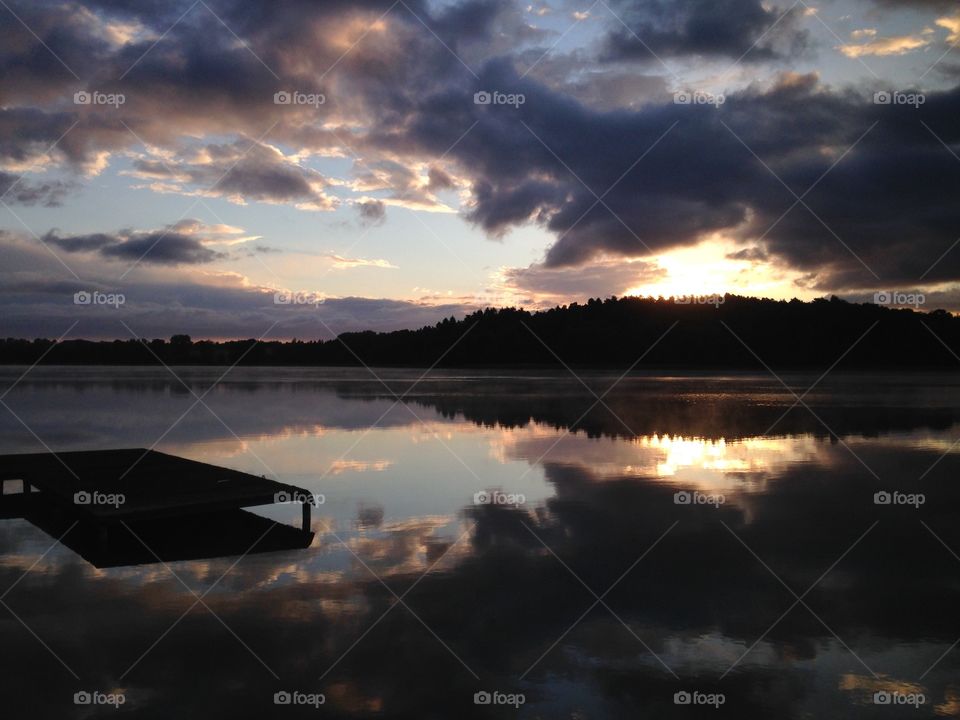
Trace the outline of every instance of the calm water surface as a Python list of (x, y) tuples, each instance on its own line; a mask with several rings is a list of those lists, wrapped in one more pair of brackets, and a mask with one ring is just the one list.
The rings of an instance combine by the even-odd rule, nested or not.
[[(0, 453), (147, 447), (300, 485), (326, 498), (312, 518), (315, 540), (308, 549), (99, 570), (26, 519), (0, 514), (0, 718), (171, 717), (663, 718), (960, 717), (960, 446), (960, 379), (956, 376), (830, 375), (805, 394), (818, 375), (783, 375), (803, 403), (771, 375), (618, 375), (435, 371), (423, 379), (414, 371), (311, 369), (237, 369), (201, 368), (148, 368), (36, 368), (15, 385), (0, 408)], [(77, 691), (124, 694), (123, 707), (74, 705)], [(277, 504), (252, 511), (287, 525), (299, 523), (298, 507)], [(324, 705), (274, 705), (276, 692), (323, 694)], [(3, 368), (0, 388), (15, 382), (26, 368)], [(475, 693), (492, 693), (492, 704), (475, 704)]]

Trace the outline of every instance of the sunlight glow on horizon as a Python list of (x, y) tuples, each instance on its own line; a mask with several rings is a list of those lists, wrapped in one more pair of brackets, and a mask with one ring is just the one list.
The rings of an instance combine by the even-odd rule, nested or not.
[(672, 250), (656, 257), (653, 261), (667, 273), (663, 279), (630, 287), (624, 294), (631, 296), (667, 297), (685, 295), (705, 295), (730, 293), (777, 299), (812, 299), (817, 293), (800, 287), (794, 282), (795, 278), (768, 264), (747, 260), (733, 259), (729, 256), (744, 246), (717, 236), (691, 247)]

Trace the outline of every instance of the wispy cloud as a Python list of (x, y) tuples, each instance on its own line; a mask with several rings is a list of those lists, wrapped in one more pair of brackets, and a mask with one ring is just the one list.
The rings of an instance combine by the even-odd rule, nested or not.
[(934, 22), (941, 27), (947, 29), (949, 33), (946, 39), (947, 43), (956, 43), (960, 42), (960, 12), (951, 16), (946, 16), (939, 18)]
[(841, 45), (837, 48), (847, 57), (856, 58), (867, 56), (890, 56), (901, 55), (915, 51), (930, 45), (932, 40), (928, 35), (920, 34), (914, 34), (873, 39), (867, 43)]
[(378, 268), (399, 269), (397, 266), (384, 259), (350, 258), (331, 253), (324, 256), (333, 261), (332, 268), (337, 269), (349, 269), (361, 267), (373, 267)]

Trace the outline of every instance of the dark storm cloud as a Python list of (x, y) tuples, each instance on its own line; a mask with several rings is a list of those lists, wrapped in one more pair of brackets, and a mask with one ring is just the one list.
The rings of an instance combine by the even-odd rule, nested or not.
[[(13, 8), (48, 13), (36, 32), (44, 42), (58, 42), (65, 60), (85, 54), (97, 61), (84, 86), (128, 95), (121, 108), (77, 108), (69, 101), (77, 83), (25, 29), (7, 26), (0, 62), (4, 107), (0, 112), (0, 159), (8, 165), (32, 162), (80, 119), (53, 153), (82, 169), (95, 166), (100, 153), (140, 146), (128, 129), (175, 156), (140, 156), (133, 171), (162, 190), (330, 208), (337, 200), (324, 193), (328, 181), (274, 148), (284, 143), (299, 151), (358, 156), (356, 181), (391, 191), (398, 204), (434, 202), (433, 192), (469, 187), (471, 198), (464, 215), (494, 236), (531, 221), (551, 231), (556, 238), (546, 257), (547, 268), (575, 267), (605, 255), (636, 257), (698, 242), (713, 232), (741, 238), (808, 274), (817, 288), (870, 287), (878, 282), (859, 259), (886, 281), (916, 280), (960, 235), (960, 164), (920, 120), (950, 146), (960, 142), (956, 121), (960, 100), (957, 89), (929, 92), (922, 108), (873, 105), (866, 89), (859, 95), (823, 86), (812, 76), (786, 75), (775, 87), (754, 86), (731, 93), (722, 107), (674, 104), (664, 85), (647, 78), (635, 88), (643, 103), (624, 106), (615, 91), (573, 67), (550, 70), (539, 83), (508, 57), (473, 59), (481, 40), (514, 42), (504, 55), (524, 53), (516, 6), (501, 1), (462, 3), (431, 12), (423, 1), (394, 7), (386, 0), (359, 2), (208, 2), (212, 10), (249, 45), (242, 45), (200, 4), (165, 35), (135, 32), (125, 42), (111, 41), (97, 23), (125, 19), (168, 30), (157, 20), (189, 6), (100, 1), (93, 19), (76, 9), (61, 18), (58, 4), (13, 3)], [(794, 14), (749, 0), (663, 2), (626, 0), (612, 6), (659, 56), (738, 57), (750, 50), (744, 61), (783, 59), (805, 45)], [(273, 94), (281, 88), (324, 93), (328, 101), (320, 107), (274, 106)], [(527, 102), (518, 107), (473, 104), (478, 89), (523, 93)], [(185, 137), (244, 137), (243, 142), (204, 145), (205, 157), (195, 157), (181, 146)], [(930, 280), (960, 279), (960, 257), (949, 254), (926, 276)], [(207, 248), (173, 247), (169, 262), (206, 262)], [(606, 38), (611, 57), (629, 57), (631, 36)], [(782, 217), (796, 199), (763, 164), (799, 195), (826, 173), (804, 202)], [(61, 104), (37, 101), (45, 83), (64, 92)], [(463, 50), (479, 80), (450, 53)], [(423, 166), (434, 166), (426, 186), (419, 185)], [(370, 34), (345, 56), (343, 51), (368, 29)], [(878, 124), (848, 155), (842, 156), (878, 120)], [(383, 15), (384, 29), (370, 29), (370, 23)]]
[(70, 113), (49, 113), (37, 108), (15, 108), (0, 108), (0, 162), (22, 164), (28, 163), (34, 155), (43, 152), (66, 131), (75, 120)]
[[(520, 80), (507, 62), (496, 62), (483, 68), (478, 86), (525, 93), (526, 102), (518, 108), (473, 105), (467, 88), (459, 105), (445, 96), (428, 97), (405, 137), (385, 136), (382, 142), (440, 152), (475, 118), (478, 124), (450, 153), (473, 178), (473, 204), (467, 216), (495, 236), (529, 220), (542, 224), (558, 236), (545, 258), (550, 268), (582, 264), (603, 253), (638, 257), (695, 242), (716, 231), (746, 240), (762, 238), (767, 251), (812, 274), (816, 287), (873, 287), (878, 281), (857, 257), (884, 280), (918, 279), (960, 234), (960, 215), (951, 199), (960, 194), (960, 162), (921, 124), (921, 120), (949, 145), (960, 141), (954, 117), (960, 109), (960, 90), (929, 93), (922, 108), (873, 104), (871, 95), (836, 91), (821, 85), (815, 76), (784, 75), (772, 88), (753, 87), (730, 95), (719, 109), (709, 105), (677, 105), (670, 98), (635, 111), (597, 112), (527, 79)], [(930, 281), (960, 278), (960, 258), (947, 257), (928, 274)], [(805, 201), (780, 219), (796, 200), (777, 177), (799, 196), (823, 177)], [(646, 155), (631, 171), (632, 162)]]
[(171, 231), (161, 231), (123, 235), (98, 234), (67, 236), (60, 236), (54, 231), (50, 231), (43, 237), (43, 241), (71, 253), (82, 252), (95, 252), (105, 258), (162, 265), (203, 264), (226, 256), (210, 249), (195, 237)]
[[(134, 15), (94, 15), (81, 4), (39, 4), (15, 2), (10, 5), (29, 25), (29, 29), (14, 21), (0, 25), (5, 42), (0, 43), (0, 155), (0, 161), (22, 162), (36, 158), (69, 130), (56, 146), (57, 155), (82, 168), (99, 152), (119, 150), (140, 144), (140, 140), (168, 146), (185, 135), (202, 136), (211, 133), (239, 133), (258, 138), (279, 120), (297, 118), (304, 108), (280, 108), (274, 104), (274, 93), (284, 88), (260, 59), (266, 56), (279, 73), (294, 59), (283, 56), (286, 46), (258, 48), (257, 56), (237, 40), (204, 5), (197, 5), (174, 26), (149, 15), (153, 5), (132, 9)], [(74, 105), (73, 93), (82, 89), (124, 94), (126, 102), (119, 108), (111, 106)], [(117, 20), (164, 26), (162, 32), (137, 32), (109, 42), (111, 32), (128, 32), (111, 24)], [(303, 92), (324, 92), (315, 86), (309, 72), (284, 73), (284, 80)], [(316, 54), (318, 63), (336, 59), (333, 48)], [(316, 29), (316, 12), (311, 23), (292, 24), (306, 34)]]
[[(95, 74), (100, 65), (107, 60), (112, 47), (102, 32), (102, 24), (79, 3), (40, 2), (7, 2), (0, 10), (0, 102), (4, 105), (13, 98), (48, 99), (83, 78)], [(36, 39), (41, 38), (45, 47)]]
[[(102, 111), (76, 111), (71, 103), (70, 110), (38, 107), (0, 107), (0, 166), (9, 171), (41, 169), (46, 162), (65, 163), (66, 167), (76, 173), (90, 174), (100, 171), (101, 156), (137, 143), (136, 139), (120, 121), (121, 117), (113, 108)], [(68, 95), (72, 104), (72, 89)]]
[[(572, 265), (586, 260), (602, 250), (629, 255), (642, 255), (648, 247), (664, 247), (696, 241), (702, 232), (735, 226), (744, 220), (748, 206), (734, 186), (737, 181), (752, 180), (748, 187), (768, 186), (762, 170), (743, 162), (742, 151), (730, 153), (730, 137), (716, 121), (716, 110), (669, 104), (650, 105), (640, 112), (597, 112), (528, 80), (519, 80), (508, 62), (491, 63), (482, 71), (479, 86), (524, 93), (527, 101), (519, 109), (473, 105), (467, 91), (458, 104), (445, 97), (430, 98), (412, 124), (409, 139), (427, 149), (440, 148), (473, 118), (479, 122), (451, 153), (473, 177), (473, 204), (467, 216), (495, 235), (530, 219), (542, 223), (560, 237), (547, 258), (550, 266)], [(594, 201), (676, 122), (676, 137), (667, 138), (637, 168), (622, 179), (604, 201), (616, 214)], [(719, 182), (711, 182), (711, 164), (728, 175)], [(726, 145), (729, 157), (714, 157)]]
[(603, 57), (608, 60), (636, 59), (654, 61), (658, 57), (689, 56), (716, 57), (721, 56), (751, 62), (789, 57), (804, 49), (807, 43), (807, 33), (796, 28), (796, 22), (803, 12), (794, 8), (769, 7), (759, 0), (620, 0), (612, 4), (612, 9), (624, 23), (616, 21), (604, 42)]
[(548, 206), (558, 206), (563, 202), (566, 195), (566, 189), (561, 183), (519, 179), (516, 183), (501, 182), (497, 183), (486, 180), (476, 180), (473, 189), (475, 206), (467, 216), (493, 235), (500, 235), (515, 225), (523, 223), (530, 219), (545, 220), (546, 216), (541, 213), (542, 209)]
[[(401, 7), (387, 1), (314, 3), (212, 2), (177, 8), (176, 25), (161, 23), (156, 13), (168, 20), (169, 8), (121, 2), (96, 2), (91, 13), (81, 4), (68, 5), (83, 22), (70, 22), (46, 5), (36, 7), (46, 20), (36, 24), (37, 37), (16, 22), (2, 27), (10, 36), (0, 56), (0, 152), (0, 164), (37, 164), (55, 143), (51, 156), (85, 172), (102, 167), (104, 154), (141, 146), (141, 141), (169, 150), (187, 138), (239, 135), (266, 142), (285, 141), (293, 147), (313, 150), (341, 148), (344, 137), (363, 150), (363, 139), (334, 128), (338, 122), (376, 119), (385, 126), (414, 110), (423, 89), (469, 72), (453, 58), (449, 48), (479, 39), (508, 4), (502, 0), (461, 4), (431, 15), (422, 3), (412, 0)], [(212, 192), (275, 202), (295, 201), (326, 209), (332, 201), (317, 195), (314, 177), (269, 158), (259, 148), (248, 157), (234, 156), (238, 163), (224, 176), (211, 174), (192, 179), (221, 182)], [(82, 89), (124, 94), (122, 107), (74, 105), (73, 92)], [(276, 105), (273, 95), (282, 90), (323, 95), (327, 101), (319, 105)], [(154, 158), (141, 158), (137, 170), (147, 169), (154, 175), (181, 175), (182, 167), (169, 174)], [(67, 69), (43, 45), (58, 50), (56, 42), (76, 49), (64, 53)], [(456, 24), (458, 16), (485, 19), (480, 27)], [(370, 39), (345, 54), (344, 49), (369, 31)], [(29, 3), (11, 2), (13, 9), (28, 13)], [(121, 23), (138, 23), (155, 30), (131, 29)], [(423, 27), (422, 21), (444, 39), (442, 43)], [(74, 55), (90, 60), (87, 64), (69, 62)], [(385, 26), (371, 31), (370, 24), (379, 18)], [(241, 44), (230, 30), (244, 38)]]

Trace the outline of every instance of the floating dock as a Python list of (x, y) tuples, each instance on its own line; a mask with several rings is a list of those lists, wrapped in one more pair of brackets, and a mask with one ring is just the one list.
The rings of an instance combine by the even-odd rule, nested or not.
[[(310, 515), (313, 496), (306, 490), (242, 472), (145, 449), (6, 455), (0, 457), (0, 478), (4, 490), (14, 481), (20, 481), (19, 492), (0, 494), (0, 519), (22, 517), (57, 539), (99, 568), (195, 559), (304, 548), (311, 544)], [(293, 500), (302, 505), (302, 528), (292, 527), (242, 510), (248, 507), (268, 505)]]

